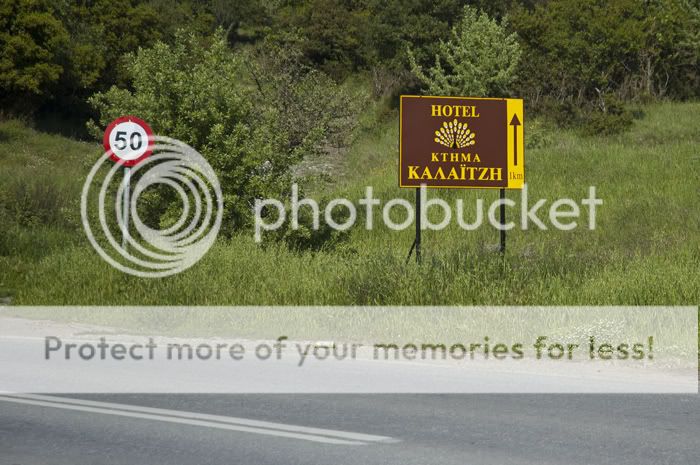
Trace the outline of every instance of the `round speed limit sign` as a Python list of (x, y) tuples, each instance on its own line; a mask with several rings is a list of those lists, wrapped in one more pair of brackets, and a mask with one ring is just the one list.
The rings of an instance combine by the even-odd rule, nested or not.
[(105, 131), (103, 139), (103, 145), (106, 151), (110, 152), (110, 158), (114, 161), (128, 167), (134, 166), (142, 161), (152, 153), (153, 137), (153, 132), (149, 125), (139, 118), (132, 116), (123, 116), (112, 121)]

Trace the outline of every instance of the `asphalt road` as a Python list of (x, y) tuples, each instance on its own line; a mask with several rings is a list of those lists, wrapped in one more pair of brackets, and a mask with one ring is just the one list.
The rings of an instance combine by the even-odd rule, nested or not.
[(541, 464), (700, 464), (700, 397), (696, 395), (176, 395), (79, 395), (66, 403), (60, 398), (0, 398), (0, 465), (114, 465), (284, 464), (421, 464)]

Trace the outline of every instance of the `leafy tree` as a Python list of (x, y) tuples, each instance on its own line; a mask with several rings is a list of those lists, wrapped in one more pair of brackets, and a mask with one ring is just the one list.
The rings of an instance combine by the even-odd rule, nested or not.
[(367, 47), (368, 11), (357, 6), (354, 0), (309, 0), (304, 2), (292, 1), (285, 1), (275, 14), (271, 37), (283, 42), (293, 39), (293, 44), (300, 49), (309, 62), (328, 74), (339, 80), (345, 77), (351, 72), (360, 68), (365, 64), (364, 52)]
[(60, 122), (57, 128), (72, 135), (86, 136), (84, 129), (85, 120), (93, 116), (86, 102), (87, 98), (96, 92), (105, 90), (115, 84), (125, 86), (129, 84), (129, 77), (122, 59), (127, 53), (136, 51), (140, 47), (150, 47), (158, 40), (171, 41), (177, 28), (182, 24), (201, 35), (210, 34), (214, 31), (213, 19), (198, 3), (187, 0), (174, 2), (161, 0), (127, 0), (116, 2), (110, 0), (72, 1), (54, 1), (53, 16), (62, 23), (70, 38), (61, 49), (58, 62), (63, 69), (60, 79), (54, 84), (52, 98), (46, 101), (36, 114), (37, 120), (47, 119)]
[(455, 22), (459, 20), (459, 14), (466, 2), (462, 0), (368, 0), (367, 4), (370, 14), (371, 21), (369, 33), (373, 48), (365, 53), (370, 56), (369, 61), (375, 65), (383, 65), (395, 71), (406, 67), (407, 63), (406, 51), (410, 47), (417, 62), (423, 66), (428, 65), (438, 51), (439, 43), (450, 31)]
[(74, 111), (78, 109), (85, 111), (84, 104), (85, 99), (94, 92), (107, 89), (114, 84), (125, 84), (128, 79), (122, 59), (124, 55), (141, 47), (148, 47), (161, 38), (162, 30), (161, 18), (155, 9), (148, 4), (133, 0), (118, 2), (107, 0), (96, 0), (88, 2), (65, 2), (57, 11), (57, 15), (70, 33), (70, 43), (66, 48), (64, 55), (64, 66), (66, 70), (61, 85), (63, 91), (55, 106), (72, 106)]
[(209, 0), (203, 3), (206, 10), (211, 14), (215, 21), (215, 25), (224, 29), (227, 40), (232, 43), (251, 40), (256, 38), (264, 26), (269, 25), (271, 13), (270, 9), (275, 7), (268, 2), (264, 2), (259, 0)]
[(256, 86), (260, 98), (276, 111), (276, 117), (269, 123), (275, 123), (275, 133), (284, 135), (283, 143), (287, 152), (299, 152), (298, 158), (323, 155), (329, 146), (337, 148), (345, 147), (349, 143), (348, 138), (357, 124), (357, 117), (367, 97), (361, 92), (350, 93), (336, 83), (327, 75), (305, 64), (302, 51), (288, 44), (281, 44), (273, 40), (265, 40), (250, 53), (250, 59), (246, 60), (248, 70)]
[(52, 86), (58, 81), (64, 69), (61, 63), (61, 52), (68, 42), (68, 34), (60, 21), (55, 18), (52, 2), (47, 0), (1, 0), (0, 5), (0, 104), (8, 110), (22, 112), (30, 110), (51, 95)]
[(614, 93), (626, 99), (648, 96), (658, 96), (670, 93), (683, 97), (698, 95), (698, 58), (700, 54), (700, 10), (687, 0), (619, 0), (612, 2), (601, 0), (583, 0), (576, 2), (565, 0), (551, 0), (532, 9), (517, 8), (511, 16), (512, 25), (520, 37), (527, 60), (523, 60), (519, 74), (522, 78), (520, 87), (525, 97), (537, 106), (545, 95), (559, 102), (570, 101), (575, 105), (586, 104), (596, 107), (602, 106), (605, 94)]
[[(249, 224), (254, 198), (282, 197), (288, 191), (291, 180), (291, 168), (312, 150), (320, 150), (338, 117), (322, 116), (341, 105), (330, 105), (342, 92), (319, 73), (296, 68), (293, 58), (279, 62), (274, 78), (270, 77), (271, 68), (251, 63), (251, 55), (232, 51), (228, 46), (224, 31), (220, 29), (207, 41), (192, 33), (178, 32), (173, 45), (158, 42), (152, 48), (141, 49), (126, 60), (133, 89), (113, 87), (106, 92), (95, 95), (89, 100), (100, 116), (98, 123), (91, 122), (90, 127), (97, 137), (110, 120), (122, 114), (136, 114), (148, 121), (156, 133), (179, 139), (197, 149), (211, 164), (220, 180), (227, 209), (224, 215), (224, 231), (231, 234), (234, 223), (236, 228)], [(168, 209), (174, 199), (169, 189), (155, 195), (146, 216), (154, 226), (168, 219)], [(260, 69), (269, 74), (259, 75)]]
[(521, 53), (516, 34), (507, 32), (505, 22), (500, 23), (472, 7), (465, 6), (460, 22), (452, 29), (450, 37), (447, 41), (440, 41), (438, 51), (435, 56), (435, 64), (426, 71), (418, 63), (412, 51), (408, 54), (411, 70), (426, 87), (427, 91), (434, 95), (474, 95), (503, 96), (508, 94), (516, 76), (516, 71)]
[(676, 98), (688, 98), (700, 96), (700, 3), (687, 0), (658, 0), (648, 3), (645, 13), (644, 30), (645, 41), (639, 57), (641, 71), (637, 89), (648, 95), (670, 95)]

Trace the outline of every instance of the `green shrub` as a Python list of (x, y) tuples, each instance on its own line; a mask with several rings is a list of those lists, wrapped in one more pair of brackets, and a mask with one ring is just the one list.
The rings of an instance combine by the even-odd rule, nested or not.
[(570, 98), (562, 101), (549, 97), (545, 97), (535, 109), (535, 113), (542, 115), (552, 123), (561, 128), (571, 128), (580, 125), (583, 117), (580, 105), (575, 104)]
[[(318, 227), (315, 227), (311, 208), (305, 206), (298, 210), (298, 228), (293, 228), (291, 224), (291, 210), (287, 204), (285, 214), (286, 220), (281, 227), (273, 231), (265, 232), (262, 237), (264, 246), (279, 242), (283, 243), (291, 250), (299, 252), (304, 251), (335, 250), (338, 246), (346, 244), (350, 237), (350, 230), (341, 231), (331, 227), (325, 220), (324, 214), (328, 199), (322, 199), (319, 203), (319, 216)], [(336, 207), (332, 212), (332, 219), (339, 224), (343, 224), (349, 219), (349, 211), (345, 208)], [(276, 209), (273, 216), (265, 219), (266, 222), (272, 223), (277, 217)], [(270, 213), (264, 211), (263, 216)]]
[(584, 133), (591, 135), (612, 135), (621, 133), (630, 129), (633, 123), (633, 114), (624, 105), (622, 101), (612, 95), (607, 95), (603, 97), (600, 107), (585, 116), (583, 126)]
[(516, 77), (516, 70), (521, 54), (516, 35), (507, 33), (507, 25), (505, 21), (500, 23), (474, 8), (467, 6), (463, 9), (461, 20), (452, 30), (449, 40), (440, 42), (434, 65), (426, 71), (418, 64), (413, 53), (409, 50), (409, 60), (412, 71), (424, 85), (430, 95), (476, 96), (504, 96), (509, 94), (511, 86)]
[(541, 119), (535, 119), (533, 120), (526, 120), (525, 125), (525, 147), (528, 149), (539, 149), (548, 147), (552, 142), (552, 136), (549, 130)]
[[(178, 139), (197, 149), (209, 162), (218, 175), (223, 192), (225, 208), (222, 231), (229, 234), (250, 224), (254, 198), (279, 198), (291, 183), (291, 168), (309, 154), (322, 152), (328, 144), (345, 144), (347, 132), (354, 127), (355, 111), (363, 102), (345, 92), (323, 74), (305, 67), (300, 63), (292, 49), (280, 48), (255, 54), (234, 52), (229, 49), (223, 30), (219, 30), (207, 43), (193, 33), (178, 32), (173, 46), (160, 42), (150, 49), (143, 49), (128, 58), (128, 71), (133, 82), (133, 90), (115, 87), (106, 92), (95, 95), (89, 100), (99, 115), (99, 122), (89, 124), (94, 134), (99, 137), (103, 127), (116, 117), (125, 114), (135, 114), (149, 122), (156, 133)], [(149, 202), (153, 212), (172, 216), (168, 206), (177, 199), (172, 189), (162, 189), (155, 192)]]
[(79, 199), (76, 195), (75, 189), (64, 187), (50, 176), (43, 175), (30, 178), (25, 176), (15, 177), (7, 180), (0, 188), (0, 207), (8, 221), (25, 227), (48, 226), (63, 228), (77, 226), (76, 221), (70, 213), (77, 210), (77, 203)]

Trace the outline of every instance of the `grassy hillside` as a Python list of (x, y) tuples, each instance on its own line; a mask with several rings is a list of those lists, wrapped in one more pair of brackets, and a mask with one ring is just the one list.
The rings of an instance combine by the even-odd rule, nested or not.
[[(646, 116), (624, 135), (606, 138), (587, 138), (572, 132), (552, 132), (550, 145), (526, 150), (526, 175), (531, 199), (584, 198), (592, 185), (605, 203), (598, 210), (598, 228), (593, 231), (580, 227), (573, 231), (510, 231), (505, 259), (494, 250), (499, 233), (487, 225), (474, 232), (464, 232), (455, 225), (446, 231), (423, 233), (423, 266), (404, 262), (413, 238), (412, 228), (399, 233), (380, 227), (366, 232), (360, 220), (347, 242), (331, 250), (316, 252), (293, 252), (282, 246), (259, 247), (247, 231), (228, 241), (220, 240), (202, 261), (180, 275), (158, 280), (137, 279), (112, 269), (88, 246), (79, 224), (79, 192), (86, 172), (100, 153), (99, 147), (33, 131), (16, 122), (0, 123), (0, 246), (0, 297), (11, 295), (15, 304), (197, 305), (290, 304), (387, 304), (410, 305), (437, 304), (700, 304), (700, 129), (697, 124), (700, 103), (666, 103), (645, 107)], [(338, 167), (342, 174), (313, 194), (360, 199), (369, 184), (383, 201), (399, 196), (413, 200), (414, 191), (397, 188), (397, 129), (394, 117), (384, 124), (364, 132)], [(439, 196), (453, 204), (456, 197), (464, 198), (468, 217), (472, 217), (475, 198), (485, 198), (487, 206), (498, 195), (496, 191), (430, 190), (430, 196)], [(519, 192), (508, 192), (508, 196), (519, 201)]]

